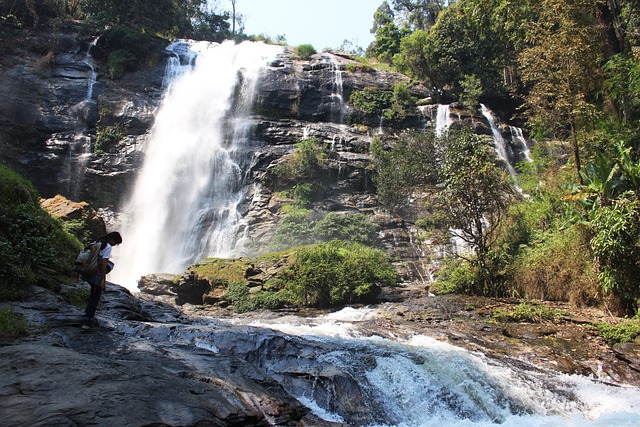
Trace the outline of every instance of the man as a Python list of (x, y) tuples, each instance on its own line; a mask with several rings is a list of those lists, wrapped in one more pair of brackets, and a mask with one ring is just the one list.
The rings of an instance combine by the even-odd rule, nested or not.
[(97, 326), (97, 321), (94, 317), (102, 292), (106, 287), (106, 275), (112, 270), (114, 265), (109, 259), (111, 255), (112, 247), (122, 243), (122, 236), (117, 232), (111, 232), (97, 240), (102, 243), (100, 253), (98, 267), (95, 272), (82, 274), (80, 278), (90, 284), (91, 289), (83, 318), (82, 317), (83, 328), (87, 329), (93, 326)]

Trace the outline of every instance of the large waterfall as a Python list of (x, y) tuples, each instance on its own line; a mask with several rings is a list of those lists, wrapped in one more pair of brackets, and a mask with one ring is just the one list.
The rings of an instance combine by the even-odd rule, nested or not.
[(239, 208), (244, 199), (245, 160), (246, 152), (241, 146), (248, 140), (250, 128), (248, 118), (254, 97), (254, 91), (260, 70), (281, 51), (280, 47), (248, 42), (236, 45), (230, 41), (220, 44), (180, 42), (175, 49), (190, 54), (178, 61), (176, 57), (167, 71), (167, 76), (175, 76), (174, 82), (170, 82), (150, 135), (144, 162), (129, 200), (125, 204), (121, 229), (124, 241), (116, 257), (117, 266), (112, 275), (113, 280), (133, 289), (141, 275), (157, 272), (182, 273), (188, 265), (206, 256), (231, 256), (238, 251), (237, 243), (244, 227)]

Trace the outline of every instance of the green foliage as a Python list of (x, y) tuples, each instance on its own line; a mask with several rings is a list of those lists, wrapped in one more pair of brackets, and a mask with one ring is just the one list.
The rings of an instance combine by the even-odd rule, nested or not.
[(119, 123), (109, 126), (98, 126), (94, 148), (94, 153), (102, 153), (111, 152), (125, 135), (125, 128)]
[(405, 33), (397, 27), (394, 21), (395, 16), (387, 2), (383, 2), (374, 14), (374, 25), (371, 31), (375, 36), (375, 41), (369, 47), (366, 52), (367, 56), (372, 56), (385, 63), (391, 64), (395, 55), (399, 52), (401, 39)]
[(414, 111), (416, 104), (415, 97), (412, 96), (408, 87), (403, 83), (396, 83), (392, 91), (379, 89), (375, 87), (367, 87), (362, 90), (357, 90), (352, 92), (348, 102), (352, 104), (355, 110), (354, 114), (350, 118), (351, 123), (375, 123), (379, 122), (381, 115), (387, 123), (398, 124)]
[(359, 91), (357, 90), (352, 92), (348, 102), (352, 104), (355, 108), (366, 115), (381, 115), (383, 110), (390, 107), (393, 95), (390, 91), (381, 90), (375, 87), (367, 87), (364, 89)]
[(467, 128), (460, 133), (450, 132), (444, 153), (441, 170), (441, 178), (444, 187), (438, 198), (438, 208), (444, 213), (443, 218), (453, 234), (463, 240), (472, 250), (473, 255), (467, 258), (479, 275), (477, 282), (478, 288), (473, 291), (479, 294), (496, 294), (496, 266), (492, 261), (492, 251), (500, 235), (500, 229), (507, 214), (510, 203), (515, 199), (515, 193), (504, 172), (495, 163), (495, 151), (482, 137), (471, 133)]
[(591, 233), (590, 246), (598, 263), (600, 284), (604, 293), (612, 295), (620, 300), (621, 309), (627, 312), (637, 309), (637, 300), (640, 296), (636, 283), (636, 279), (640, 273), (640, 201), (638, 195), (640, 180), (640, 161), (634, 161), (631, 156), (631, 149), (618, 144), (618, 159), (613, 163), (600, 154), (596, 158), (596, 163), (590, 163), (581, 174), (584, 184), (573, 187), (573, 194), (568, 200), (579, 200), (583, 210), (575, 214), (574, 221), (587, 226)]
[(268, 171), (265, 183), (272, 188), (282, 188), (306, 179), (313, 179), (322, 166), (325, 156), (318, 139), (312, 138), (298, 142), (290, 158), (276, 167)]
[(442, 268), (438, 272), (437, 280), (429, 290), (436, 294), (471, 294), (472, 290), (478, 288), (478, 275), (470, 264), (459, 258), (454, 258), (446, 261)]
[(0, 337), (14, 337), (25, 336), (29, 333), (27, 320), (14, 313), (9, 309), (3, 308), (0, 311)]
[(290, 293), (294, 303), (301, 306), (326, 308), (343, 304), (370, 302), (378, 295), (381, 286), (387, 286), (394, 285), (397, 280), (397, 273), (382, 251), (356, 243), (349, 243), (337, 241), (326, 242), (298, 253), (296, 263), (288, 268), (282, 275), (282, 279)]
[(423, 188), (427, 186), (436, 184), (438, 177), (437, 159), (440, 158), (434, 135), (430, 133), (409, 132), (402, 135), (396, 144), (390, 150), (385, 150), (380, 139), (374, 139), (371, 146), (376, 174), (374, 178), (380, 203), (388, 210), (395, 211), (400, 208), (408, 195), (417, 188)]
[(460, 101), (470, 110), (475, 110), (478, 104), (479, 99), (483, 92), (482, 84), (479, 78), (474, 75), (465, 75), (460, 82), (461, 92), (460, 97)]
[(630, 120), (640, 117), (640, 62), (629, 55), (623, 54), (618, 54), (611, 57), (604, 67), (605, 77), (604, 87), (613, 101), (617, 103), (620, 107), (623, 119)]
[(321, 241), (340, 240), (356, 242), (368, 245), (374, 244), (377, 240), (377, 233), (378, 227), (367, 219), (367, 216), (363, 214), (349, 214), (329, 213), (316, 224), (313, 230), (313, 234)]
[(309, 244), (315, 242), (315, 237), (313, 233), (313, 222), (310, 211), (303, 209), (293, 209), (284, 216), (269, 244), (270, 250), (275, 251), (280, 251), (289, 248)]
[(640, 319), (636, 318), (634, 319), (628, 320), (616, 325), (612, 325), (605, 322), (598, 323), (596, 327), (600, 336), (611, 346), (628, 342), (636, 342), (640, 336)]
[(330, 213), (318, 220), (313, 218), (310, 211), (293, 207), (284, 217), (277, 229), (269, 245), (271, 250), (278, 251), (297, 246), (336, 239), (347, 240), (370, 245), (376, 243), (377, 226), (369, 221), (364, 214), (348, 214)]
[(556, 321), (567, 314), (561, 310), (551, 309), (543, 305), (532, 303), (524, 302), (509, 310), (501, 309), (495, 309), (492, 315), (493, 319), (499, 322), (532, 323), (541, 323), (547, 321)]
[(22, 177), (0, 164), (0, 197), (3, 201), (0, 207), (0, 299), (19, 298), (27, 285), (37, 282), (46, 284), (56, 279), (55, 275), (61, 273), (70, 273), (71, 263), (81, 246), (77, 240), (64, 231), (61, 224), (40, 207), (38, 195), (32, 185)]
[(310, 44), (304, 44), (294, 47), (293, 53), (297, 58), (302, 60), (306, 60), (310, 59), (311, 56), (316, 54), (317, 52), (314, 47)]

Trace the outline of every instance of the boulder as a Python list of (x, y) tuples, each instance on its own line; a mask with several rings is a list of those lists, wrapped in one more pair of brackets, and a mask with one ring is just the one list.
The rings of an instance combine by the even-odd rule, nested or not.
[(94, 241), (107, 233), (105, 222), (99, 214), (85, 202), (73, 202), (60, 195), (56, 195), (55, 197), (41, 200), (41, 206), (55, 217), (60, 218), (63, 222), (78, 221), (82, 222), (82, 228), (75, 231), (76, 236), (82, 241), (87, 237), (89, 241)]

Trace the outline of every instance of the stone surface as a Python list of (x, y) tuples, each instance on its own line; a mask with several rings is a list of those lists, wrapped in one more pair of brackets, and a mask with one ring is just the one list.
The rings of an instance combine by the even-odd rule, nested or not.
[[(373, 405), (366, 373), (376, 367), (376, 358), (392, 349), (354, 342), (347, 345), (338, 338), (312, 339), (249, 325), (270, 320), (280, 324), (317, 324), (319, 312), (279, 313), (265, 312), (234, 315), (221, 308), (184, 305), (181, 312), (172, 302), (142, 293), (134, 295), (115, 285), (109, 284), (96, 316), (101, 326), (87, 331), (80, 328), (81, 308), (67, 304), (67, 299), (85, 285), (64, 285), (59, 295), (35, 286), (24, 301), (0, 304), (25, 318), (31, 326), (30, 336), (0, 340), (0, 411), (5, 425), (39, 425), (296, 426), (335, 426), (344, 424), (322, 420), (299, 401), (300, 396), (310, 396), (342, 417), (347, 425), (364, 425), (376, 420), (392, 425), (394, 418), (379, 405)], [(586, 324), (562, 320), (550, 325), (498, 325), (489, 320), (491, 311), (511, 306), (519, 301), (457, 296), (406, 298), (369, 307), (375, 311), (351, 325), (360, 335), (400, 340), (423, 334), (480, 353), (502, 365), (527, 372), (559, 372), (584, 375), (601, 382), (640, 387), (640, 374), (636, 367), (638, 350), (636, 343), (610, 348)], [(604, 313), (591, 309), (572, 312), (576, 317), (594, 323), (605, 317)], [(516, 338), (503, 335), (505, 327), (525, 327), (545, 333), (520, 333)]]

